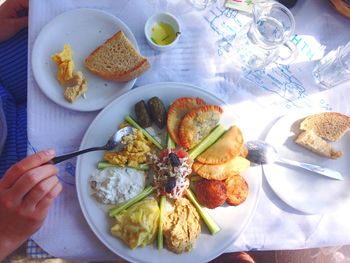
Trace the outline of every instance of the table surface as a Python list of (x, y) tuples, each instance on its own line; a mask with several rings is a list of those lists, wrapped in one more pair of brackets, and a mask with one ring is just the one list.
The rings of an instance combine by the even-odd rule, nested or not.
[[(290, 65), (277, 65), (261, 71), (238, 70), (230, 61), (230, 57), (234, 51), (231, 44), (239, 30), (249, 21), (249, 17), (236, 11), (224, 8), (224, 3), (220, 1), (203, 11), (194, 10), (186, 1), (129, 1), (125, 0), (117, 1), (102, 0), (98, 1), (49, 1), (31, 0), (29, 16), (28, 129), (29, 152), (54, 147), (59, 155), (77, 149), (86, 130), (98, 112), (81, 112), (69, 110), (58, 106), (43, 94), (34, 80), (31, 67), (31, 55), (33, 44), (41, 29), (54, 17), (68, 10), (83, 7), (102, 9), (118, 17), (128, 25), (134, 34), (142, 54), (148, 57), (153, 68), (137, 80), (136, 86), (163, 81), (173, 81), (191, 83), (213, 93), (234, 106), (242, 118), (254, 115), (254, 124), (246, 123), (251, 126), (249, 137), (263, 139), (271, 125), (282, 113), (289, 112), (300, 108), (338, 111), (349, 115), (348, 101), (346, 96), (349, 92), (345, 83), (330, 90), (323, 91), (314, 83), (311, 72), (316, 63), (325, 53), (349, 41), (350, 31), (350, 21), (336, 13), (326, 1), (311, 0), (301, 1), (292, 9), (296, 22), (296, 34), (291, 40), (299, 49), (299, 57)], [(349, 244), (350, 236), (344, 234), (350, 232), (350, 216), (345, 205), (330, 213), (313, 215), (306, 215), (292, 209), (277, 197), (263, 178), (262, 190), (257, 209), (249, 225), (227, 251), (293, 249)], [(113, 254), (98, 241), (83, 218), (78, 202), (74, 183), (75, 160), (59, 164), (59, 177), (63, 184), (63, 192), (55, 202), (44, 225), (32, 238), (50, 255), (77, 260), (101, 260), (115, 258)], [(175, 50), (159, 54), (147, 45), (143, 32), (143, 25), (148, 17), (158, 11), (167, 11), (175, 15), (180, 19), (183, 29), (181, 40)]]

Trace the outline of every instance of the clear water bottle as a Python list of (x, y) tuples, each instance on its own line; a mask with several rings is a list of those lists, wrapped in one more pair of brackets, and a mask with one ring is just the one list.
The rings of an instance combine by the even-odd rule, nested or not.
[(315, 80), (317, 84), (326, 89), (328, 89), (345, 82), (350, 80), (350, 42), (345, 45), (339, 47), (336, 49), (331, 51), (319, 61), (313, 71), (313, 75)]

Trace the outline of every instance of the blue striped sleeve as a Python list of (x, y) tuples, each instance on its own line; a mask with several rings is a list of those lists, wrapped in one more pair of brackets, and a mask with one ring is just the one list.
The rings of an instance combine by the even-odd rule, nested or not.
[[(5, 123), (0, 127), (7, 128), (7, 136), (0, 155), (0, 177), (2, 177), (5, 171), (12, 165), (25, 157), (27, 152), (27, 78), (27, 37), (28, 35), (27, 30), (23, 30), (9, 40), (1, 43), (0, 44), (0, 97), (3, 115), (5, 116)], [(6, 131), (2, 130), (0, 136), (0, 137), (6, 135)]]
[(26, 103), (27, 95), (27, 66), (28, 32), (26, 28), (17, 34), (11, 39), (4, 42), (0, 43), (0, 83), (11, 93), (15, 100), (16, 104)]

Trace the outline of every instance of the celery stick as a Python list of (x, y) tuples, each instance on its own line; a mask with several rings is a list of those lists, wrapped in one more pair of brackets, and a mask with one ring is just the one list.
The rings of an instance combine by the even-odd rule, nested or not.
[(158, 237), (157, 239), (158, 249), (163, 249), (163, 223), (164, 215), (166, 200), (166, 196), (164, 195), (163, 194), (160, 198), (160, 205), (159, 203), (160, 209), (159, 221), (158, 232)]
[(151, 194), (154, 190), (155, 189), (151, 186), (146, 187), (143, 191), (133, 198), (128, 201), (122, 205), (114, 207), (109, 210), (109, 216), (112, 217), (118, 214), (124, 210), (127, 209), (136, 203), (140, 201)]
[(168, 149), (172, 149), (176, 147), (176, 146), (175, 142), (174, 142), (169, 134), (167, 136), (167, 147)]
[(147, 131), (140, 126), (131, 116), (127, 116), (126, 118), (125, 116), (125, 120), (130, 124), (141, 131), (147, 138), (161, 150), (163, 149), (162, 145)]
[[(98, 169), (104, 169), (110, 167), (122, 167), (122, 166), (114, 164), (109, 163), (104, 161), (100, 161), (97, 166)], [(132, 167), (128, 166), (127, 167), (142, 171), (147, 171), (149, 168), (147, 164), (141, 164), (136, 167)]]
[(203, 220), (206, 224), (209, 230), (212, 235), (216, 234), (217, 232), (221, 230), (219, 226), (216, 223), (210, 216), (205, 209), (201, 207), (201, 206), (196, 199), (196, 198), (190, 189), (187, 189), (186, 191), (186, 195), (190, 200), (196, 208)]
[(189, 155), (193, 160), (197, 157), (213, 144), (215, 142), (224, 134), (226, 129), (225, 128), (222, 124), (219, 124), (209, 135), (202, 140), (199, 144), (189, 151)]

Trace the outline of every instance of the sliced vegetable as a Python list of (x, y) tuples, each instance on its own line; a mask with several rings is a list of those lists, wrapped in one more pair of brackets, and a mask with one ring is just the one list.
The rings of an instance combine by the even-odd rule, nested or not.
[(151, 186), (147, 186), (143, 191), (133, 198), (128, 201), (122, 205), (114, 207), (109, 210), (109, 216), (112, 217), (118, 214), (124, 210), (127, 209), (136, 203), (140, 201), (145, 198), (151, 194), (152, 194), (155, 189)]
[[(100, 161), (97, 166), (98, 169), (104, 169), (110, 167), (122, 167), (122, 166), (103, 161)], [(131, 167), (129, 168), (133, 168), (137, 170), (144, 171), (148, 170), (149, 168), (150, 167), (146, 164), (141, 164), (136, 167)]]
[(212, 132), (206, 137), (195, 147), (189, 151), (189, 155), (193, 160), (202, 153), (208, 148), (215, 142), (224, 134), (226, 129), (225, 129), (224, 125), (220, 124), (215, 128), (214, 128)]
[(207, 226), (211, 234), (213, 235), (220, 231), (221, 230), (219, 226), (216, 223), (210, 216), (204, 208), (202, 207), (201, 206), (196, 199), (196, 198), (190, 189), (187, 189), (186, 191), (186, 195), (190, 200), (192, 203), (196, 208), (198, 212)]
[(133, 126), (141, 131), (155, 146), (161, 150), (163, 149), (163, 147), (149, 132), (144, 129), (130, 116), (126, 116), (125, 119), (127, 122)]
[(176, 144), (169, 134), (167, 136), (167, 147), (168, 149), (172, 149), (176, 147)]
[(160, 209), (159, 221), (158, 232), (158, 236), (157, 241), (158, 249), (163, 249), (163, 223), (164, 215), (166, 200), (166, 196), (164, 195), (163, 194), (160, 198), (160, 205), (159, 203)]

